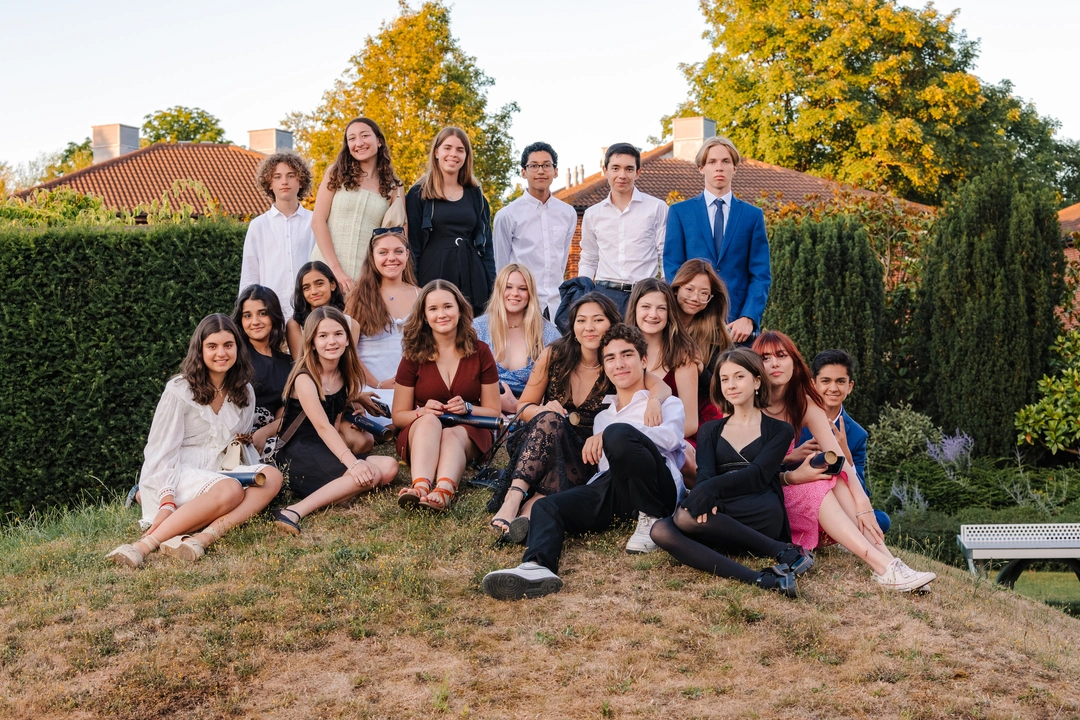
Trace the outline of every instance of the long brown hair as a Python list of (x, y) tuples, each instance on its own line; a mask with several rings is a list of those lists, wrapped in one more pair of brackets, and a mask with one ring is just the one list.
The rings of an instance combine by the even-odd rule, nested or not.
[(320, 359), (314, 345), (318, 327), (323, 320), (332, 320), (340, 324), (345, 330), (347, 341), (347, 346), (338, 361), (338, 370), (341, 375), (346, 391), (346, 397), (352, 399), (358, 396), (365, 381), (365, 373), (356, 352), (356, 345), (348, 319), (339, 309), (329, 306), (321, 306), (311, 311), (303, 325), (303, 338), (300, 356), (296, 361), (284, 387), (283, 398), (287, 399), (291, 394), (296, 378), (301, 374), (308, 374), (314, 382), (321, 400), (325, 400), (325, 394), (321, 381), (321, 370)]
[[(548, 369), (548, 398), (557, 395), (560, 389), (570, 390), (570, 375), (582, 360), (582, 350), (574, 332), (577, 316), (584, 304), (593, 303), (598, 305), (613, 327), (621, 322), (616, 304), (606, 296), (594, 291), (581, 296), (571, 304), (568, 313), (568, 327), (564, 335), (549, 346), (550, 350)], [(596, 385), (605, 391), (612, 386), (605, 373), (601, 370)]]
[(414, 272), (408, 241), (402, 233), (385, 233), (374, 237), (369, 243), (359, 276), (345, 300), (345, 313), (357, 322), (360, 335), (366, 337), (374, 336), (383, 331), (389, 331), (393, 325), (393, 317), (381, 293), (381, 285), (383, 278), (375, 262), (374, 255), (376, 244), (386, 239), (395, 239), (402, 244), (406, 252), (406, 260), (401, 279), (411, 285), (416, 285), (417, 280)]
[(732, 405), (723, 394), (720, 379), (720, 368), (724, 363), (731, 362), (740, 366), (761, 382), (755, 394), (754, 399), (754, 408), (767, 408), (770, 403), (771, 391), (761, 357), (751, 349), (736, 346), (722, 352), (718, 357), (713, 370), (710, 388), (710, 399), (726, 414), (730, 414), (735, 411)]
[(543, 336), (544, 322), (533, 275), (526, 266), (515, 263), (509, 263), (500, 270), (495, 279), (493, 290), (486, 307), (492, 344), (491, 350), (496, 361), (502, 362), (506, 353), (508, 322), (503, 296), (511, 273), (518, 272), (523, 276), (529, 297), (521, 325), (526, 343), (527, 357), (534, 362), (540, 355), (544, 348)]
[(438, 133), (430, 149), (428, 166), (424, 174), (417, 183), (421, 185), (421, 197), (425, 200), (440, 199), (445, 201), (446, 197), (443, 186), (443, 177), (436, 158), (436, 151), (447, 138), (452, 135), (460, 140), (466, 149), (466, 158), (459, 169), (457, 180), (462, 187), (480, 187), (480, 183), (475, 176), (473, 168), (474, 164), (473, 152), (470, 141), (464, 130), (451, 126), (445, 128)]
[(236, 351), (236, 361), (226, 372), (223, 388), (228, 399), (238, 407), (243, 408), (247, 406), (249, 400), (247, 388), (253, 377), (253, 372), (244, 337), (235, 324), (227, 315), (216, 313), (206, 317), (200, 322), (190, 340), (187, 353), (181, 365), (180, 374), (188, 383), (196, 403), (202, 405), (211, 405), (217, 392), (209, 377), (209, 371), (203, 358), (203, 343), (209, 335), (219, 332), (228, 332), (232, 334)]
[(430, 282), (422, 288), (411, 313), (403, 328), (402, 349), (403, 357), (414, 362), (429, 362), (437, 360), (438, 352), (432, 329), (427, 321), (425, 309), (427, 297), (434, 291), (441, 290), (449, 292), (454, 298), (458, 306), (459, 316), (455, 346), (460, 358), (468, 357), (477, 351), (477, 336), (472, 324), (472, 307), (455, 284), (445, 280), (437, 279)]
[(327, 188), (334, 192), (343, 187), (348, 190), (358, 189), (364, 177), (360, 162), (351, 154), (346, 137), (351, 126), (358, 123), (366, 124), (375, 135), (380, 145), (376, 155), (376, 172), (379, 178), (380, 195), (389, 201), (395, 188), (402, 185), (393, 168), (390, 152), (384, 135), (377, 123), (369, 118), (357, 117), (350, 121), (344, 129), (342, 147), (336, 159), (327, 171), (328, 175)]
[(752, 350), (759, 355), (784, 353), (792, 358), (793, 364), (792, 376), (779, 400), (783, 404), (786, 421), (792, 425), (797, 435), (803, 428), (808, 399), (823, 409), (823, 402), (820, 395), (812, 383), (809, 369), (794, 343), (786, 334), (776, 331), (768, 331), (759, 335), (752, 345)]
[(657, 292), (663, 295), (668, 308), (667, 324), (662, 332), (662, 341), (661, 362), (663, 367), (673, 371), (697, 360), (699, 352), (695, 342), (691, 339), (679, 317), (677, 301), (671, 287), (658, 278), (648, 278), (635, 283), (632, 289), (626, 310), (625, 323), (640, 330), (636, 317), (637, 303), (647, 294)]
[[(729, 311), (730, 301), (726, 286), (709, 262), (695, 257), (683, 263), (672, 280), (671, 285), (676, 297), (679, 289), (699, 275), (706, 275), (710, 285), (712, 297), (703, 309), (695, 315), (685, 327), (689, 335), (697, 345), (702, 360), (708, 365), (715, 355), (728, 349), (734, 344), (727, 327), (727, 318)], [(680, 311), (676, 303), (676, 314)]]

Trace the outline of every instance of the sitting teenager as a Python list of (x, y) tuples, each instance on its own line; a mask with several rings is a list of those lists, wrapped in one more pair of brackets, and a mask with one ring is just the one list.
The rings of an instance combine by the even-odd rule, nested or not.
[(282, 478), (276, 468), (257, 464), (258, 455), (249, 443), (243, 446), (242, 461), (249, 464), (232, 469), (264, 473), (265, 485), (245, 489), (237, 480), (222, 474), (221, 465), (234, 439), (242, 439), (251, 432), (256, 396), (250, 384), (251, 368), (239, 331), (229, 317), (217, 313), (202, 320), (193, 334), (179, 375), (169, 380), (159, 401), (148, 436), (140, 478), (142, 524), (149, 528), (138, 542), (120, 546), (106, 556), (116, 562), (137, 569), (147, 555), (160, 547), (165, 553), (187, 560), (197, 560), (220, 536), (264, 509), (280, 489)]
[(487, 305), (486, 313), (472, 321), (479, 339), (489, 345), (495, 358), (500, 380), (501, 411), (511, 416), (517, 411), (518, 399), (524, 390), (536, 361), (545, 347), (559, 338), (560, 333), (553, 323), (544, 319), (532, 274), (523, 264), (507, 263), (496, 276), (494, 289)]
[[(344, 297), (328, 266), (320, 261), (312, 261), (302, 266), (297, 275), (294, 297), (294, 315), (287, 323), (287, 342), (294, 364), (299, 365), (305, 344), (303, 336), (307, 318), (313, 310), (323, 307), (333, 308), (343, 312), (345, 305)], [(370, 434), (341, 419), (337, 424), (337, 429), (353, 454), (365, 454), (375, 446), (374, 437)], [(351, 338), (359, 337), (359, 325), (353, 318), (346, 316), (347, 325)], [(373, 381), (372, 375), (360, 361), (361, 386), (368, 385)]]
[[(761, 359), (747, 348), (732, 348), (720, 355), (712, 385), (713, 399), (724, 409), (725, 417), (703, 425), (699, 433), (697, 481), (673, 516), (656, 522), (650, 534), (658, 546), (686, 565), (723, 577), (797, 596), (795, 575), (804, 573), (814, 563), (811, 555), (792, 543), (778, 473), (794, 434), (791, 425), (763, 414), (760, 409), (769, 405), (769, 389)], [(745, 552), (775, 560), (779, 565), (760, 571), (753, 570), (726, 556)]]
[[(346, 299), (345, 312), (355, 321), (359, 336), (357, 347), (360, 360), (371, 377), (366, 389), (372, 391), (388, 406), (392, 406), (396, 373), (402, 357), (402, 329), (419, 295), (406, 237), (401, 228), (377, 228), (373, 234), (358, 279)], [(391, 418), (373, 417), (378, 423), (391, 424)]]
[(443, 280), (433, 280), (424, 286), (403, 331), (403, 357), (397, 373), (393, 410), (394, 425), (400, 429), (397, 440), (397, 455), (409, 463), (412, 477), (411, 487), (402, 489), (397, 500), (405, 508), (420, 505), (433, 510), (447, 510), (455, 495), (467, 462), (486, 452), (493, 443), (493, 431), (469, 425), (444, 427), (438, 416), (444, 413), (495, 417), (499, 415), (499, 387), (497, 370), (489, 346), (478, 340), (472, 325), (471, 307), (462, 294), (453, 284)]
[[(836, 349), (822, 351), (813, 360), (810, 368), (815, 388), (821, 396), (823, 409), (833, 425), (833, 432), (844, 454), (853, 465), (864, 490), (869, 494), (866, 478), (866, 446), (868, 434), (864, 428), (851, 418), (844, 407), (844, 403), (853, 389), (854, 360), (846, 350)], [(808, 430), (804, 429), (798, 439), (799, 443), (790, 455), (790, 462), (801, 461), (805, 456), (818, 453), (821, 449)], [(874, 515), (883, 533), (888, 532), (892, 522), (888, 514), (875, 508)]]
[(293, 365), (291, 357), (280, 350), (285, 336), (285, 320), (277, 295), (272, 289), (259, 285), (251, 285), (243, 289), (235, 305), (232, 320), (240, 330), (251, 362), (253, 374), (251, 383), (255, 392), (255, 404), (252, 445), (263, 456), (273, 449), (267, 444), (277, 432), (284, 405), (283, 398), (284, 389)]
[(301, 356), (287, 381), (285, 392), (287, 398), (280, 428), (286, 444), (277, 451), (276, 459), (289, 478), (289, 488), (302, 500), (274, 512), (275, 523), (280, 530), (299, 535), (301, 519), (313, 511), (391, 483), (397, 474), (398, 464), (390, 457), (356, 455), (336, 429), (343, 411), (359, 398), (362, 385), (362, 375), (346, 316), (334, 307), (319, 307), (312, 311), (305, 321)]
[[(604, 407), (605, 397), (611, 393), (611, 384), (602, 369), (599, 352), (600, 341), (609, 329), (620, 322), (617, 308), (611, 299), (599, 293), (587, 293), (570, 305), (568, 332), (545, 349), (536, 363), (520, 400), (520, 420), (528, 424), (509, 450), (510, 458), (487, 509), (497, 512), (490, 525), (502, 534), (501, 539), (521, 543), (528, 531), (528, 518), (536, 499), (585, 484), (596, 472), (595, 463), (586, 462), (582, 453), (585, 443), (593, 434), (593, 420)], [(672, 394), (667, 385), (653, 375), (647, 375), (645, 382), (651, 393), (645, 424), (659, 425), (661, 403)]]
[(559, 591), (563, 583), (557, 574), (565, 535), (604, 531), (620, 520), (638, 518), (637, 528), (627, 544), (627, 552), (638, 553), (657, 549), (648, 534), (656, 518), (671, 515), (682, 493), (683, 433), (685, 418), (681, 400), (670, 397), (661, 404), (662, 422), (656, 427), (645, 426), (644, 415), (650, 399), (644, 383), (648, 363), (645, 340), (637, 329), (619, 323), (607, 331), (599, 346), (605, 373), (617, 391), (606, 399), (610, 405), (596, 417), (593, 436), (584, 444), (583, 458), (587, 464), (597, 464), (600, 471), (589, 483), (539, 500), (534, 507), (523, 562), (519, 567), (487, 573), (483, 581), (484, 591), (493, 598), (506, 600), (540, 596)]
[[(851, 462), (845, 456), (842, 471), (836, 475), (829, 475), (826, 469), (811, 467), (812, 456), (806, 456), (796, 469), (780, 473), (793, 542), (811, 551), (823, 541), (837, 542), (871, 566), (874, 580), (887, 589), (906, 592), (924, 587), (936, 577), (934, 573), (914, 571), (888, 551), (869, 499), (861, 483), (850, 480), (857, 477)], [(833, 433), (819, 394), (811, 382), (809, 370), (793, 342), (783, 333), (771, 331), (762, 334), (754, 341), (753, 348), (762, 358), (770, 386), (770, 404), (762, 412), (791, 424), (799, 433), (806, 427), (822, 451), (843, 452)]]

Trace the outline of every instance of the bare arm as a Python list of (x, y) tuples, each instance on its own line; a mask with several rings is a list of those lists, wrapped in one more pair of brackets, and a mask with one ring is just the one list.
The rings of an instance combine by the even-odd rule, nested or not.
[(684, 437), (690, 437), (697, 433), (699, 422), (698, 399), (698, 383), (699, 375), (696, 362), (691, 362), (675, 370), (675, 379), (679, 398), (683, 403), (686, 416), (684, 424)]
[(545, 348), (536, 362), (517, 405), (519, 409), (528, 403), (532, 403), (521, 412), (520, 420), (527, 422), (544, 409), (554, 409), (541, 407), (549, 382), (550, 348)]
[(302, 328), (296, 320), (290, 318), (287, 324), (286, 331), (286, 339), (290, 354), (294, 363), (299, 361), (299, 357), (303, 344), (302, 338), (303, 334)]
[(334, 425), (337, 418), (328, 418), (323, 408), (314, 380), (306, 374), (297, 375), (294, 385), (294, 393), (301, 405), (307, 418), (316, 430), (320, 438), (331, 452), (347, 467), (351, 467), (356, 460)]

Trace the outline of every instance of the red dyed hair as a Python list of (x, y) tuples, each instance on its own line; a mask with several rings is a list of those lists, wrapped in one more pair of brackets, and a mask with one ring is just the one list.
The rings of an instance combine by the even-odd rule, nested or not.
[(779, 399), (784, 408), (785, 419), (794, 427), (797, 436), (803, 427), (808, 398), (823, 409), (823, 402), (820, 395), (812, 383), (809, 369), (794, 343), (786, 334), (776, 331), (767, 331), (760, 334), (751, 347), (758, 355), (783, 353), (792, 358), (793, 364), (792, 376)]

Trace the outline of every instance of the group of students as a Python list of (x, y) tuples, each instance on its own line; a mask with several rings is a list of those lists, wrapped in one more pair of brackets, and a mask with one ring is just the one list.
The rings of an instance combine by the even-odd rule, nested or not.
[[(757, 333), (768, 290), (767, 242), (759, 213), (729, 193), (739, 154), (724, 138), (706, 141), (697, 163), (717, 202), (662, 212), (634, 187), (641, 156), (627, 143), (609, 147), (604, 164), (612, 194), (582, 221), (582, 277), (561, 281), (577, 214), (550, 194), (558, 157), (545, 142), (528, 146), (520, 161), (529, 190), (494, 219), (472, 171), (472, 149), (464, 131), (447, 127), (434, 139), (426, 174), (405, 193), (378, 124), (360, 117), (347, 125), (340, 155), (324, 176), (313, 214), (299, 204), (313, 182), (308, 166), (294, 154), (269, 155), (255, 178), (274, 206), (250, 223), (239, 295), (232, 316), (211, 314), (195, 330), (179, 375), (169, 380), (153, 419), (137, 490), (145, 535), (108, 556), (135, 568), (154, 550), (196, 561), (220, 535), (270, 506), (286, 478), (295, 502), (271, 511), (277, 528), (297, 535), (307, 514), (393, 482), (399, 466), (393, 458), (369, 454), (376, 441), (370, 420), (396, 434), (397, 455), (409, 464), (411, 483), (398, 492), (398, 505), (444, 511), (453, 501), (466, 466), (493, 447), (493, 433), (478, 426), (444, 423), (444, 414), (518, 417), (507, 464), (489, 504), (498, 541), (526, 544), (523, 564), (487, 575), (484, 590), (498, 599), (538, 596), (561, 588), (557, 570), (565, 534), (601, 530), (621, 519), (638, 519), (627, 552), (665, 550), (689, 566), (797, 596), (795, 578), (813, 565), (813, 548), (834, 540), (868, 562), (882, 586), (903, 591), (927, 588), (934, 574), (916, 572), (891, 555), (864, 487), (865, 433), (842, 411), (854, 371), (849, 354), (832, 350), (816, 358), (812, 374), (788, 337), (776, 332)], [(762, 571), (751, 570), (728, 557), (746, 551), (776, 562)], [(824, 450), (844, 459), (838, 473), (813, 461)], [(236, 483), (237, 473), (260, 477), (259, 486)], [(661, 263), (670, 283), (656, 277)]]

